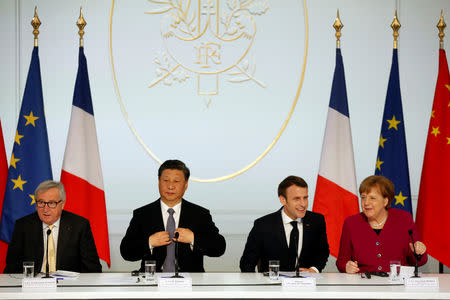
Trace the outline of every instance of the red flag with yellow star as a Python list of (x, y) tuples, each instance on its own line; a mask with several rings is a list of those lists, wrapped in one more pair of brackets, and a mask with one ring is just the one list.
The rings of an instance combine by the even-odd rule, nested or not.
[(418, 229), (427, 248), (428, 253), (435, 258), (448, 267), (450, 267), (450, 180), (450, 75), (445, 50), (439, 49), (439, 69), (432, 111), (429, 126), (420, 185), (418, 203), (416, 215), (416, 222)]
[[(8, 168), (6, 155), (4, 142), (1, 123), (0, 119), (0, 217), (3, 206), (3, 199), (6, 186), (8, 172)], [(8, 244), (5, 242), (0, 240), (0, 272), (1, 274), (5, 266), (6, 255), (8, 247)]]

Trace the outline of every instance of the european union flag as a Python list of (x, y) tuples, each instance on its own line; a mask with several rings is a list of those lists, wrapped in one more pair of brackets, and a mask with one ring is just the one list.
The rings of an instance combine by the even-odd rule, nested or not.
[(0, 239), (9, 244), (16, 220), (35, 211), (35, 206), (34, 191), (41, 182), (47, 180), (52, 179), (52, 173), (47, 133), (44, 110), (40, 68), (38, 53), (38, 47), (34, 47), (22, 102), (10, 163), (0, 226)]
[(402, 209), (412, 214), (410, 183), (405, 132), (405, 128), (403, 114), (400, 88), (398, 64), (398, 56), (397, 49), (394, 49), (391, 69), (382, 123), (375, 173), (377, 175), (383, 175), (392, 181), (395, 186), (395, 198), (390, 207)]

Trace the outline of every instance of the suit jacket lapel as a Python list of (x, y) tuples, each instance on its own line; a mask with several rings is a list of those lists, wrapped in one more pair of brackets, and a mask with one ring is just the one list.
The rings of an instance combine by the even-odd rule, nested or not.
[(158, 199), (157, 204), (150, 212), (152, 216), (152, 220), (153, 218), (155, 221), (155, 226), (157, 226), (155, 232), (162, 231), (166, 230), (165, 229), (165, 226), (162, 215), (161, 206), (161, 199)]
[(189, 204), (186, 200), (182, 199), (181, 205), (179, 222), (178, 227), (186, 228), (186, 221), (190, 214), (189, 213)]
[(285, 230), (282, 218), (282, 209), (284, 208), (281, 208), (278, 212), (278, 214), (275, 221), (275, 232), (278, 239), (280, 240), (282, 247), (283, 250), (287, 250), (288, 248), (288, 243), (287, 243)]
[(63, 253), (68, 250), (65, 250), (67, 243), (67, 242), (71, 235), (72, 228), (71, 224), (68, 224), (64, 211), (63, 210), (60, 220), (60, 227), (58, 231), (57, 253), (56, 262), (56, 267), (57, 271), (60, 264), (63, 256)]
[(37, 245), (36, 252), (37, 265), (36, 263), (37, 270), (36, 271), (40, 272), (42, 267), (43, 260), (44, 254), (44, 245), (43, 228), (42, 221), (41, 221), (36, 212), (36, 217), (33, 221), (32, 227), (32, 232), (30, 232), (31, 237), (33, 240), (33, 245)]

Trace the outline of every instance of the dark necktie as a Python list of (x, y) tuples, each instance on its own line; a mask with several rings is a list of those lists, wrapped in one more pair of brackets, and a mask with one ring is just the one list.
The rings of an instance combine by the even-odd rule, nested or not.
[(289, 249), (291, 260), (291, 264), (293, 267), (294, 270), (296, 266), (296, 262), (298, 251), (298, 245), (299, 233), (297, 225), (298, 223), (297, 221), (293, 221), (289, 223), (293, 226), (293, 228), (290, 234), (290, 238)]
[(175, 270), (175, 244), (172, 240), (174, 234), (175, 228), (175, 221), (173, 216), (174, 212), (175, 211), (171, 208), (170, 208), (166, 211), (168, 211), (169, 215), (167, 222), (166, 230), (169, 234), (169, 238), (173, 242), (166, 246), (167, 248), (167, 252), (165, 260), (163, 266), (163, 271), (166, 272), (174, 272)]

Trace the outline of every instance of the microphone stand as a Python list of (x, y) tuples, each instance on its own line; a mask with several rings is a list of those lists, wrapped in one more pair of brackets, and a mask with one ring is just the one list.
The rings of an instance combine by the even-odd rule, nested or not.
[(413, 252), (415, 259), (414, 274), (413, 278), (420, 278), (418, 270), (418, 260), (422, 259), (421, 258), (421, 255), (419, 258), (419, 256), (416, 252), (414, 243), (413, 232), (412, 230), (409, 230), (409, 235), (410, 235), (413, 247)]
[(178, 248), (179, 242), (178, 244), (179, 233), (177, 232), (176, 231), (174, 236), (175, 244), (175, 274), (170, 278), (184, 278), (183, 276), (179, 275), (178, 255)]
[[(299, 268), (300, 268), (299, 264), (298, 249), (296, 249), (296, 257), (295, 255), (296, 259), (295, 268), (296, 274), (292, 277), (295, 278), (303, 278), (305, 277), (300, 275), (300, 271)], [(296, 244), (298, 245), (298, 241)]]
[(49, 266), (48, 255), (48, 251), (49, 235), (51, 234), (51, 230), (49, 228), (46, 232), (47, 236), (47, 240), (46, 255), (46, 271), (45, 276), (41, 277), (44, 278), (51, 278), (49, 274)]

